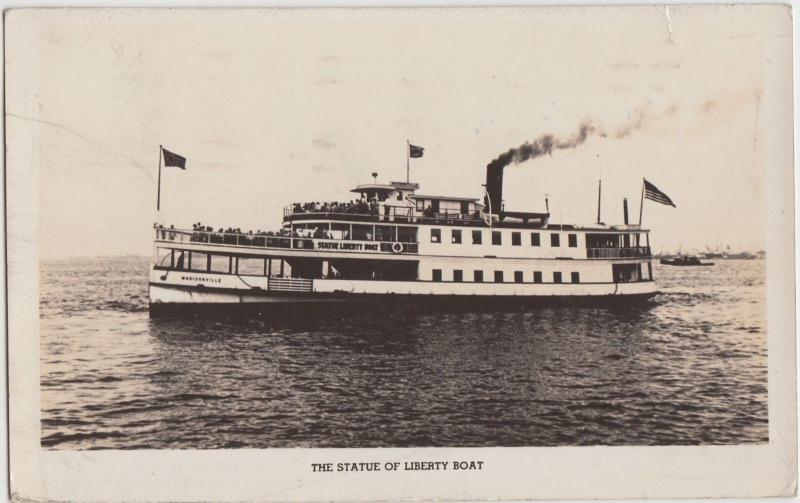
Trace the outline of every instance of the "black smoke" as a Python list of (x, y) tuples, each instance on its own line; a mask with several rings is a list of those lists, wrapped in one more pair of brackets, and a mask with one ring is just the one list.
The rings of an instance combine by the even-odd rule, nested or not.
[(545, 155), (552, 155), (553, 151), (572, 149), (582, 145), (588, 137), (594, 135), (604, 138), (611, 136), (620, 139), (625, 137), (637, 130), (644, 128), (652, 120), (672, 115), (677, 111), (677, 107), (673, 105), (660, 113), (650, 113), (647, 107), (640, 107), (635, 110), (627, 122), (615, 128), (609, 132), (598, 123), (592, 120), (585, 121), (580, 124), (576, 133), (568, 137), (557, 137), (551, 133), (544, 134), (532, 141), (524, 143), (518, 147), (512, 148), (500, 155), (487, 166), (493, 170), (499, 169), (512, 164), (516, 164)]
[(584, 143), (589, 136), (597, 132), (597, 128), (590, 122), (585, 122), (580, 125), (577, 133), (567, 138), (558, 138), (551, 134), (545, 134), (530, 142), (526, 142), (518, 147), (510, 149), (493, 160), (488, 166), (494, 169), (507, 166), (512, 163), (516, 164), (545, 155), (552, 155), (553, 151), (558, 150), (572, 149)]

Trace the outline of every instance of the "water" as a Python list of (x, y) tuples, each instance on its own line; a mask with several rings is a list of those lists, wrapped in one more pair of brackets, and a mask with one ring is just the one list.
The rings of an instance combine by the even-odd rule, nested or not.
[(287, 321), (217, 318), (149, 319), (147, 304), (147, 259), (54, 260), (41, 265), (41, 338), (42, 446), (55, 449), (211, 448), (440, 446), (673, 445), (762, 443), (768, 441), (764, 261), (722, 261), (712, 268), (654, 267), (661, 293), (648, 305), (637, 309), (561, 308), (475, 313), (407, 313)]

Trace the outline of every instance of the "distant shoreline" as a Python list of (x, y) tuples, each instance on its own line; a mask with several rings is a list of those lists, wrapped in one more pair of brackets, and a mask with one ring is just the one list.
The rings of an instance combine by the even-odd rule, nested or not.
[(79, 256), (57, 257), (40, 258), (40, 262), (51, 262), (75, 260), (87, 260), (110, 259), (138, 259), (149, 260), (152, 258), (148, 255), (99, 255), (97, 256)]

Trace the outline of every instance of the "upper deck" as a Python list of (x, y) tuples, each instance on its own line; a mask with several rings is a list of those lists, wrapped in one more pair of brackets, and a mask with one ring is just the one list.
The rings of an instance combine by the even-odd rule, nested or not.
[(291, 226), (293, 222), (312, 221), (385, 222), (412, 225), (432, 225), (486, 227), (492, 225), (512, 227), (542, 227), (548, 224), (550, 213), (500, 213), (492, 215), (484, 211), (484, 205), (479, 202), (478, 198), (470, 197), (416, 194), (419, 184), (406, 182), (391, 182), (387, 184), (371, 183), (357, 186), (350, 191), (358, 194), (360, 198), (346, 202), (311, 202), (290, 204), (284, 208), (283, 215), (284, 226)]
[(585, 227), (549, 224), (550, 213), (504, 212), (494, 214), (484, 211), (484, 206), (476, 198), (417, 194), (418, 184), (403, 182), (385, 184), (371, 183), (358, 186), (351, 191), (361, 195), (358, 199), (347, 202), (312, 202), (290, 204), (283, 209), (283, 227), (279, 232), (251, 233), (214, 231), (199, 224), (195, 230), (156, 229), (156, 244), (165, 248), (178, 243), (184, 248), (196, 250), (207, 248), (234, 254), (276, 255), (284, 252), (288, 256), (319, 257), (331, 256), (359, 258), (378, 258), (383, 255), (405, 261), (416, 256), (459, 258), (560, 259), (617, 259), (646, 258), (651, 256), (648, 231), (637, 225), (610, 226), (602, 224)]
[(647, 231), (636, 228), (612, 229), (579, 228), (569, 225), (549, 225), (545, 228), (525, 234), (519, 230), (494, 228), (485, 230), (474, 230), (464, 233), (456, 227), (451, 227), (450, 234), (444, 234), (442, 228), (433, 226), (424, 230), (409, 227), (369, 224), (342, 224), (342, 229), (333, 228), (335, 224), (328, 228), (297, 227), (291, 232), (285, 230), (279, 233), (256, 233), (214, 232), (168, 228), (155, 228), (155, 243), (157, 247), (203, 251), (215, 250), (219, 253), (235, 255), (291, 255), (295, 256), (346, 255), (355, 258), (384, 256), (403, 260), (421, 256), (448, 256), (454, 258), (500, 257), (578, 259), (615, 259), (648, 258), (652, 256)]

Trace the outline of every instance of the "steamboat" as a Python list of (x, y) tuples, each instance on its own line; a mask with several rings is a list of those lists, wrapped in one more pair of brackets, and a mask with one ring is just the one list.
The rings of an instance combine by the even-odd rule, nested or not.
[(503, 210), (503, 169), (489, 165), (483, 199), (422, 194), (418, 183), (404, 182), (379, 183), (373, 172), (373, 182), (353, 187), (354, 201), (347, 203), (289, 204), (283, 211), (282, 227), (276, 232), (241, 233), (197, 225), (192, 229), (156, 226), (149, 287), (151, 313), (155, 314), (180, 308), (243, 305), (255, 306), (262, 313), (278, 312), (288, 306), (342, 303), (414, 301), (428, 306), (432, 303), (461, 304), (550, 303), (567, 304), (641, 301), (655, 294), (649, 231), (628, 221), (627, 201), (624, 201), (624, 223), (615, 225), (593, 224), (586, 226), (550, 223), (550, 212), (508, 212)]

